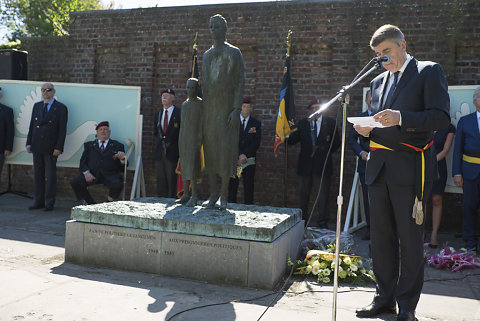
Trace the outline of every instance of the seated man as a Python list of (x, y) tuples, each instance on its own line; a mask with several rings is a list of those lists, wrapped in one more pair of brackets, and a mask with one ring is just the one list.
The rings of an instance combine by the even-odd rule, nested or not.
[(98, 184), (103, 184), (109, 188), (108, 201), (114, 201), (119, 195), (122, 189), (122, 178), (121, 173), (123, 166), (125, 156), (123, 144), (110, 138), (111, 133), (108, 121), (102, 121), (96, 126), (97, 140), (86, 142), (84, 145), (84, 150), (80, 160), (80, 169), (81, 174), (71, 180), (71, 185), (76, 195), (78, 200), (83, 200), (90, 204), (96, 204), (88, 191), (87, 186)]

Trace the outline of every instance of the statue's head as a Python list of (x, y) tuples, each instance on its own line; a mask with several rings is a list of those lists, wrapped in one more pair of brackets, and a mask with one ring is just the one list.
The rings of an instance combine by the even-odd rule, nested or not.
[(210, 18), (209, 25), (209, 29), (212, 37), (214, 41), (225, 41), (227, 28), (227, 23), (225, 19), (222, 15), (216, 14)]
[(198, 96), (199, 90), (199, 82), (197, 78), (189, 78), (186, 83), (187, 95), (190, 97), (194, 97)]

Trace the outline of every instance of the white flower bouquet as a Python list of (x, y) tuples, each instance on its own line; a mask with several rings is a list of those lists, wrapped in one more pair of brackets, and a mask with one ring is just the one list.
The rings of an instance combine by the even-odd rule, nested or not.
[[(293, 263), (287, 255), (287, 264), (293, 267), (295, 275), (314, 275), (319, 283), (329, 283), (333, 282), (335, 263), (334, 261), (335, 255), (334, 245), (330, 244), (327, 251), (319, 250), (310, 250), (308, 251), (304, 260), (298, 260)], [(364, 284), (366, 280), (375, 283), (375, 278), (372, 270), (368, 270), (363, 267), (363, 257), (341, 253), (339, 259), (340, 264), (338, 272), (339, 282), (357, 284)]]

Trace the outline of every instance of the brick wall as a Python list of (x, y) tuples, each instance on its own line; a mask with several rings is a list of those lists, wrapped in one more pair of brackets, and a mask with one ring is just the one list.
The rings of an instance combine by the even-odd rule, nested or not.
[[(153, 140), (151, 135), (153, 114), (161, 106), (160, 91), (167, 87), (176, 88), (178, 105), (186, 98), (184, 87), (190, 67), (192, 41), (198, 31), (200, 67), (202, 62), (201, 54), (211, 46), (208, 25), (209, 16), (221, 13), (228, 21), (228, 41), (241, 49), (245, 60), (246, 78), (245, 94), (253, 97), (254, 116), (262, 121), (263, 137), (257, 160), (256, 191), (255, 197), (258, 204), (296, 207), (297, 194), (295, 173), (298, 147), (288, 147), (287, 196), (285, 201), (283, 184), (285, 148), (281, 146), (278, 158), (273, 157), (274, 131), (285, 50), (285, 40), (288, 29), (293, 30), (292, 75), (298, 119), (306, 117), (306, 103), (316, 96), (326, 101), (331, 98), (342, 85), (347, 84), (373, 55), (368, 45), (371, 34), (380, 26), (386, 23), (397, 24), (405, 32), (408, 52), (420, 59), (440, 62), (446, 71), (450, 85), (478, 84), (480, 79), (480, 24), (480, 2), (475, 0), (445, 1), (435, 0), (413, 1), (360, 1), (303, 1), (117, 10), (79, 12), (72, 14), (70, 36), (62, 38), (26, 39), (22, 42), (25, 50), (29, 50), (29, 79), (43, 80), (142, 86), (141, 112), (144, 116), (143, 133), (143, 156), (148, 194), (153, 196), (155, 185), (152, 158)], [(347, 203), (356, 160), (347, 146), (343, 194)], [(366, 79), (353, 92), (348, 115), (357, 114), (361, 107), (361, 88), (369, 85)], [(30, 170), (19, 166), (16, 173), (16, 182), (26, 188), (31, 185)], [(332, 217), (336, 214), (335, 197), (338, 192), (338, 166), (335, 172), (331, 192), (330, 208)], [(445, 207), (455, 213), (460, 205), (457, 199), (452, 198), (451, 205)], [(73, 170), (62, 170), (62, 176), (74, 176)], [(72, 195), (68, 187), (60, 189), (59, 194)], [(336, 110), (331, 109), (328, 113), (335, 118)], [(333, 159), (339, 165), (339, 151)]]

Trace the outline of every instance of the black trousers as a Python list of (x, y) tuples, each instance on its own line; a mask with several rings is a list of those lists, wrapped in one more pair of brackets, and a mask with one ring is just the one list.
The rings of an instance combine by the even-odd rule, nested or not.
[(478, 246), (478, 237), (476, 237), (477, 231), (477, 211), (480, 207), (480, 176), (475, 179), (464, 179), (462, 206), (463, 217), (462, 228), (462, 237), (465, 242), (467, 247), (471, 248), (472, 247)]
[(362, 172), (359, 172), (359, 176), (362, 188), (362, 192), (364, 205), (364, 209), (365, 215), (367, 222), (368, 227), (370, 227), (370, 210), (369, 201), (368, 190), (368, 186), (366, 183), (365, 176), (365, 172), (361, 173)]
[[(254, 180), (256, 165), (254, 164), (244, 168), (242, 172), (241, 179), (243, 180), (244, 196), (244, 204), (253, 204), (254, 198)], [(240, 178), (230, 178), (228, 194), (228, 203), (237, 203), (237, 194)]]
[(87, 183), (84, 176), (85, 175), (81, 174), (71, 180), (70, 183), (75, 193), (78, 200), (85, 200), (89, 204), (94, 204), (95, 202), (89, 192), (87, 187), (92, 185), (103, 184), (109, 188), (109, 196), (114, 199), (118, 198), (122, 190), (123, 184), (121, 176), (111, 176), (105, 177), (101, 174), (96, 176), (96, 178), (93, 182)]
[(54, 206), (56, 195), (56, 167), (57, 157), (55, 157), (51, 154), (33, 152), (34, 185), (35, 185), (34, 201), (34, 205), (44, 205), (47, 207)]
[[(392, 182), (385, 176), (385, 170), (381, 170), (373, 184), (369, 185), (369, 189), (371, 224), (370, 228), (371, 240), (371, 251), (373, 263), (373, 269), (377, 282), (375, 301), (383, 306), (397, 301), (399, 308), (403, 310), (415, 310), (422, 290), (424, 273), (423, 242), (423, 225), (417, 225), (412, 215), (412, 211), (415, 198), (415, 185), (399, 185)], [(432, 183), (425, 183), (424, 195), (429, 195)]]
[(298, 183), (299, 181), (299, 206), (302, 211), (302, 217), (306, 222), (310, 214), (308, 211), (308, 207), (310, 198), (310, 194), (313, 186), (313, 193), (315, 199), (320, 188), (320, 192), (319, 199), (317, 205), (318, 220), (318, 225), (322, 227), (326, 225), (329, 219), (328, 214), (328, 204), (329, 188), (331, 180), (331, 177), (326, 175), (324, 177), (321, 188), (320, 187), (321, 176), (313, 175), (309, 176), (299, 176)]
[(5, 159), (4, 153), (0, 151), (0, 182), (1, 180), (2, 171)]
[(177, 162), (173, 162), (169, 161), (166, 157), (162, 157), (161, 161), (155, 161), (156, 170), (157, 186), (157, 195), (160, 197), (176, 198), (177, 182), (177, 175), (175, 172), (177, 166)]

